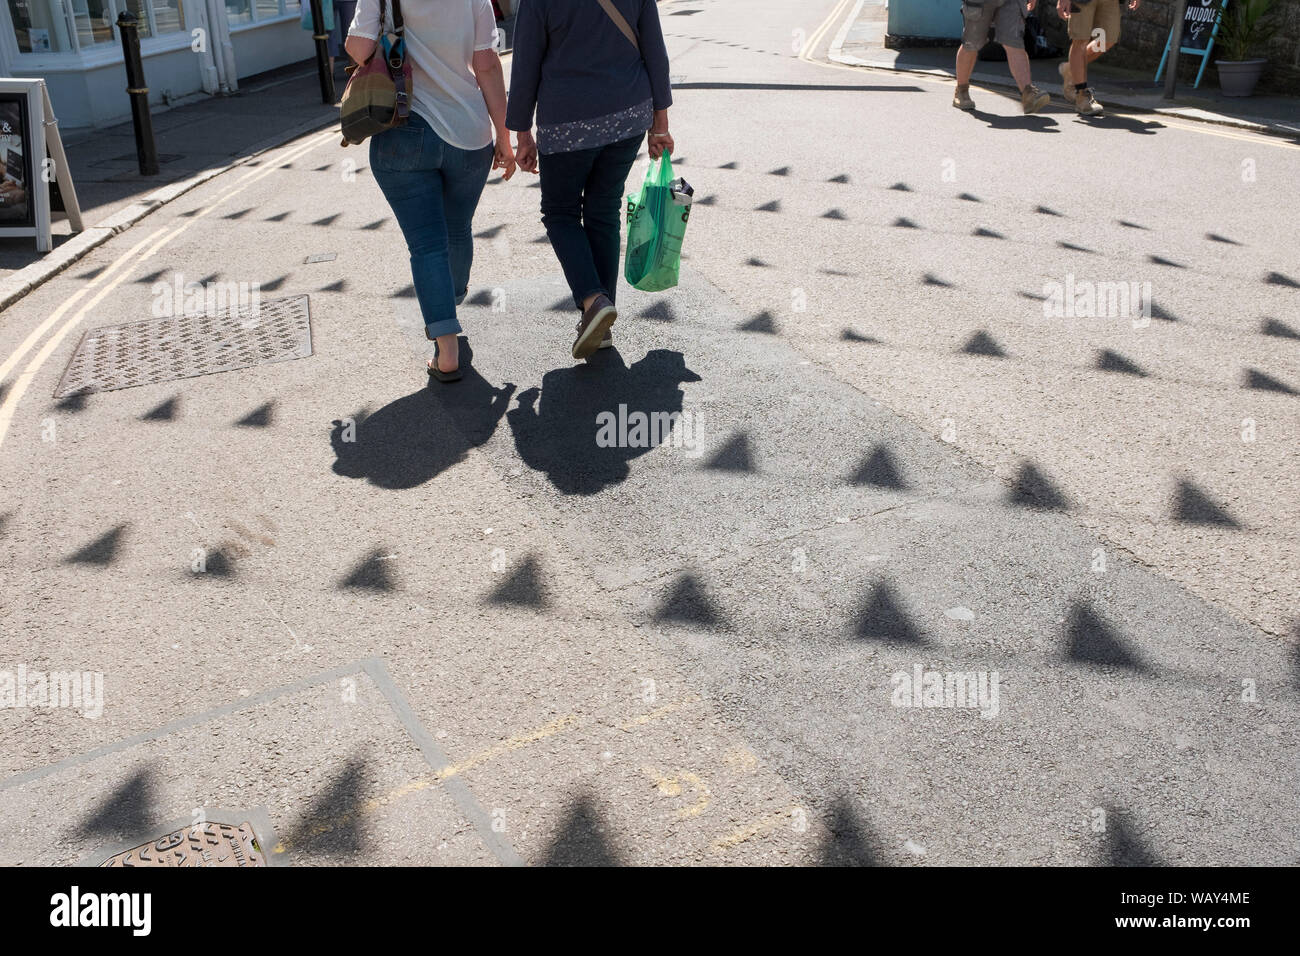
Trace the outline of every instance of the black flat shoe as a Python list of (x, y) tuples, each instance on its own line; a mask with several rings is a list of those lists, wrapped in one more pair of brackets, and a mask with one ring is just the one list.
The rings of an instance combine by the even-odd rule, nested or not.
[(435, 341), (435, 357), (427, 363), (427, 371), (430, 378), (435, 379), (440, 382), (445, 383), (460, 381), (463, 376), (460, 368), (450, 372), (444, 372), (437, 367), (439, 349)]

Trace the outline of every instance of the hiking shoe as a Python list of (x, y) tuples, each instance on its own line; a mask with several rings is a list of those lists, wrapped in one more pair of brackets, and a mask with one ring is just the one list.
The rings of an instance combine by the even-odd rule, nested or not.
[(1067, 102), (1072, 104), (1075, 102), (1076, 88), (1072, 80), (1072, 75), (1070, 65), (1068, 59), (1059, 65), (1058, 70), (1062, 80), (1063, 88), (1063, 95)]
[(1022, 91), (1022, 107), (1025, 114), (1035, 113), (1047, 105), (1050, 100), (1050, 96), (1032, 84), (1028, 84)]
[(1103, 112), (1103, 107), (1096, 100), (1090, 87), (1082, 86), (1076, 89), (1075, 107), (1078, 113), (1085, 116), (1100, 116)]
[(955, 89), (953, 100), (953, 106), (964, 111), (971, 111), (975, 109), (975, 105), (969, 94), (969, 85), (958, 85)]
[(617, 310), (607, 296), (602, 294), (597, 296), (590, 306), (583, 314), (577, 326), (577, 335), (572, 348), (572, 356), (576, 359), (584, 359), (597, 350), (617, 317)]

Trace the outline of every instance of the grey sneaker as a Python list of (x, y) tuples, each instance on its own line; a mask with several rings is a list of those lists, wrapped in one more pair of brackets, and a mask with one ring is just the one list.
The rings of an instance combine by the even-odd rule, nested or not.
[(1072, 80), (1072, 75), (1070, 65), (1068, 59), (1059, 65), (1058, 70), (1062, 80), (1063, 90), (1063, 95), (1067, 102), (1072, 104), (1075, 102), (1076, 88)]
[(964, 111), (971, 111), (975, 109), (975, 105), (969, 94), (969, 85), (957, 85), (953, 97), (953, 106)]
[(1087, 86), (1081, 86), (1076, 89), (1075, 106), (1078, 113), (1085, 116), (1100, 116), (1103, 112), (1103, 107), (1095, 99), (1092, 89)]
[(1032, 84), (1028, 84), (1022, 91), (1022, 105), (1024, 114), (1036, 113), (1050, 102), (1050, 96)]
[(577, 326), (577, 335), (572, 348), (572, 356), (576, 359), (584, 359), (597, 350), (617, 317), (617, 310), (608, 297), (602, 294), (597, 297), (583, 314)]

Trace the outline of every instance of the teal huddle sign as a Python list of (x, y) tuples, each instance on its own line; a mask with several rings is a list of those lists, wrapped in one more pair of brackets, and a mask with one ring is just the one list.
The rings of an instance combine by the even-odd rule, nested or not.
[[(1189, 0), (1185, 13), (1180, 53), (1200, 56), (1202, 61), (1193, 87), (1198, 87), (1207, 66), (1228, 0), (1222, 0), (1215, 6), (1216, 0)], [(1173, 31), (1172, 26), (1154, 81), (1159, 82), (1164, 71), (1172, 43)]]

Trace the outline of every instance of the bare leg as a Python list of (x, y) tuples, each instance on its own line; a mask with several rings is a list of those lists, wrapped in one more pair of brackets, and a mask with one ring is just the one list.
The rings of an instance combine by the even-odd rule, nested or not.
[(969, 49), (964, 46), (959, 46), (956, 59), (956, 81), (958, 86), (968, 86), (979, 51)]
[(1100, 57), (1110, 47), (1102, 47), (1099, 41), (1072, 40), (1069, 55), (1070, 70), (1073, 83), (1077, 86), (1087, 86), (1087, 65)]
[(1008, 64), (1012, 75), (1021, 91), (1032, 83), (1032, 74), (1026, 50), (1009, 47), (1004, 47), (1007, 55)]
[(445, 335), (437, 336), (435, 340), (438, 348), (437, 367), (444, 372), (452, 372), (458, 368), (458, 338), (456, 333)]
[(1092, 58), (1088, 54), (1092, 52), (1085, 41), (1079, 40), (1073, 40), (1070, 47), (1069, 59), (1071, 78), (1076, 87), (1087, 85), (1087, 62)]

